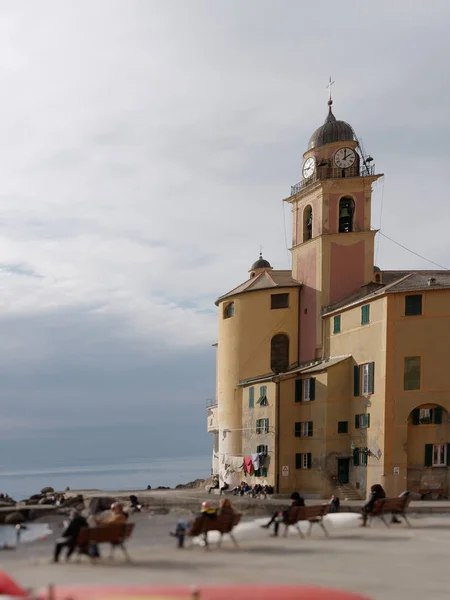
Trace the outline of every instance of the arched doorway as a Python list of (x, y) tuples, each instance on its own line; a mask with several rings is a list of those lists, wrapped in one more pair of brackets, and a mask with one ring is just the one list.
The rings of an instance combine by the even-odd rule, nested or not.
[(410, 491), (422, 493), (429, 491), (429, 497), (449, 496), (450, 448), (449, 427), (449, 413), (443, 406), (435, 404), (423, 404), (412, 410), (408, 417), (406, 450), (407, 458), (407, 487)]

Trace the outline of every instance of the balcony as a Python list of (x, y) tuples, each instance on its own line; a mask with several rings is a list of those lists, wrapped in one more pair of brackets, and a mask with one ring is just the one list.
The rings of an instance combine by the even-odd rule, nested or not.
[(373, 176), (375, 173), (375, 165), (372, 163), (363, 163), (358, 167), (357, 165), (345, 170), (333, 166), (325, 165), (319, 165), (313, 175), (309, 179), (304, 179), (291, 187), (290, 197), (298, 193), (318, 181), (330, 179), (340, 179), (344, 177), (356, 177)]
[(218, 432), (219, 427), (218, 420), (218, 408), (217, 401), (212, 399), (208, 399), (206, 404), (207, 416), (207, 431), (215, 433)]

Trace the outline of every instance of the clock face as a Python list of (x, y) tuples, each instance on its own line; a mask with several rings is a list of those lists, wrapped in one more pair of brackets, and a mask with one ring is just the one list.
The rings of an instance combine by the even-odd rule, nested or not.
[(309, 157), (305, 162), (303, 166), (303, 175), (305, 179), (311, 177), (313, 174), (315, 170), (315, 161), (314, 157)]
[(334, 161), (337, 167), (344, 169), (351, 167), (355, 163), (356, 157), (354, 150), (350, 148), (344, 147), (337, 150), (334, 156)]

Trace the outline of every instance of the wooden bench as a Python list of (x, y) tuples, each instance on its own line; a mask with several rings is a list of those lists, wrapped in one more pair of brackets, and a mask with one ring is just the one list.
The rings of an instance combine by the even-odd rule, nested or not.
[(220, 538), (218, 543), (218, 547), (221, 546), (223, 535), (228, 534), (236, 547), (239, 546), (232, 532), (232, 531), (239, 523), (241, 519), (241, 515), (236, 513), (232, 514), (217, 515), (216, 517), (202, 516), (197, 516), (188, 532), (188, 536), (192, 538), (202, 535), (206, 546), (208, 545), (207, 535), (208, 531), (218, 531), (220, 534)]
[(426, 487), (419, 489), (418, 493), (421, 495), (421, 499), (426, 499), (423, 497), (430, 495), (432, 499), (435, 495), (437, 500), (438, 499), (442, 496), (444, 492), (443, 488), (441, 484), (428, 484)]
[(389, 521), (385, 519), (385, 515), (389, 514), (403, 517), (409, 528), (411, 526), (406, 514), (406, 509), (410, 501), (409, 496), (403, 496), (405, 497), (388, 498), (377, 500), (374, 505), (373, 510), (367, 516), (372, 520), (374, 518), (380, 518), (388, 528), (390, 525)]
[(134, 528), (134, 524), (115, 524), (86, 528), (81, 529), (77, 539), (76, 546), (78, 550), (78, 557), (82, 554), (86, 554), (90, 545), (96, 544), (109, 543), (111, 547), (110, 557), (112, 557), (116, 547), (119, 546), (123, 552), (127, 561), (130, 561), (130, 557), (125, 546), (125, 542), (131, 537)]
[(324, 505), (319, 505), (299, 507), (292, 507), (290, 510), (288, 519), (284, 519), (283, 523), (285, 526), (284, 536), (287, 536), (289, 526), (295, 526), (300, 536), (303, 538), (305, 537), (302, 532), (299, 525), (301, 521), (309, 521), (309, 527), (307, 533), (308, 537), (311, 533), (312, 528), (314, 524), (318, 524), (322, 529), (328, 538), (329, 534), (323, 523), (323, 517), (328, 514), (330, 506), (329, 504), (322, 504)]

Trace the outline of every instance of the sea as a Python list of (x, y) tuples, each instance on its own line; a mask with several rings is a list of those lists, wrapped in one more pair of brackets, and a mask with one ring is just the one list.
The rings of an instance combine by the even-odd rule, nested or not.
[[(159, 486), (172, 487), (211, 475), (211, 456), (205, 444), (204, 454), (177, 452), (177, 444), (168, 443), (164, 444), (144, 436), (142, 429), (130, 428), (91, 428), (61, 431), (37, 432), (22, 436), (0, 436), (0, 493), (4, 493), (19, 501), (39, 492), (44, 487), (51, 486), (57, 491), (64, 491), (68, 486), (71, 490), (94, 489), (109, 491), (120, 490), (145, 490), (149, 484), (153, 490)], [(197, 451), (204, 446), (192, 445)]]

